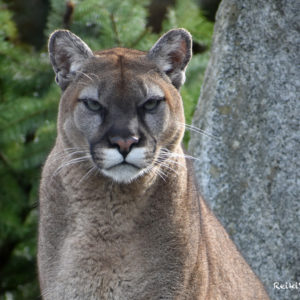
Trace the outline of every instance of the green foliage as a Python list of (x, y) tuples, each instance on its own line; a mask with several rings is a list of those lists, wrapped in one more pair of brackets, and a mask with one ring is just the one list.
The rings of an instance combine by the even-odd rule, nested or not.
[(168, 16), (164, 23), (163, 30), (164, 32), (172, 28), (181, 27), (187, 29), (192, 35), (194, 40), (202, 43), (208, 46), (210, 45), (212, 36), (213, 28), (213, 23), (207, 21), (198, 7), (194, 1), (190, 0), (184, 1), (177, 1), (175, 8), (170, 8), (168, 12)]
[(36, 268), (37, 205), (38, 199), (37, 192), (41, 165), (45, 159), (55, 137), (55, 123), (58, 99), (58, 89), (53, 85), (53, 74), (48, 62), (48, 55), (44, 53), (36, 53), (29, 45), (23, 45), (19, 42), (17, 28), (12, 20), (12, 13), (0, 2), (0, 125), (0, 245), (0, 299), (7, 299), (11, 296), (15, 299), (37, 299), (38, 291)]
[[(12, 18), (12, 13), (4, 3), (0, 0), (0, 300), (9, 299), (37, 299), (39, 294), (37, 279), (36, 262), (38, 187), (41, 167), (54, 142), (56, 134), (56, 117), (60, 91), (54, 82), (54, 74), (49, 63), (45, 45), (42, 51), (38, 52), (30, 45), (22, 44), (18, 38), (18, 29)], [(150, 0), (102, 0), (74, 1), (74, 11), (71, 18), (66, 19), (66, 1), (51, 0), (47, 26), (44, 30), (46, 38), (54, 29), (67, 27), (83, 39), (94, 50), (120, 46), (148, 50), (160, 36), (153, 34), (147, 24), (147, 10)], [(205, 20), (193, 0), (177, 1), (176, 6), (169, 9), (163, 24), (163, 32), (175, 27), (184, 27), (190, 31), (196, 41), (209, 47), (212, 33), (212, 25)], [(187, 81), (182, 90), (187, 121), (190, 122), (197, 101), (204, 72), (208, 59), (208, 50), (203, 54), (194, 55), (187, 72)]]
[[(148, 50), (155, 41), (156, 36), (151, 34), (150, 30), (146, 26), (147, 15), (146, 6), (150, 1), (144, 0), (140, 1), (136, 0), (128, 0), (124, 1), (114, 0), (109, 1), (105, 0), (91, 0), (87, 1), (81, 0), (77, 0), (71, 24), (69, 29), (84, 39), (85, 42), (94, 50), (106, 49), (118, 46), (122, 47), (135, 48), (142, 50)], [(57, 0), (53, 0), (52, 3), (55, 10), (54, 18), (49, 18), (47, 34), (56, 29), (64, 26), (63, 18), (65, 7), (64, 2)], [(58, 20), (57, 15), (61, 16)]]
[[(169, 9), (167, 17), (163, 25), (163, 30), (164, 32), (173, 28), (177, 28), (181, 27), (187, 29), (192, 34), (194, 43), (196, 41), (208, 49), (202, 54), (194, 55), (188, 67), (186, 75), (186, 84), (181, 88), (181, 93), (183, 100), (185, 113), (186, 123), (191, 124), (192, 119), (198, 99), (203, 79), (209, 56), (208, 50), (210, 46), (213, 29), (213, 23), (207, 21), (199, 9), (195, 2), (191, 0), (185, 1), (177, 1), (175, 7)], [(187, 131), (184, 138), (184, 144), (187, 146), (189, 138), (189, 132)]]

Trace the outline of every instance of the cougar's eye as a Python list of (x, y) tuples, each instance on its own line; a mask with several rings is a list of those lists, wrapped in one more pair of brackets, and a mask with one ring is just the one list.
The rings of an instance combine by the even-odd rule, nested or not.
[(146, 101), (143, 105), (144, 110), (150, 112), (148, 111), (153, 111), (157, 108), (161, 101), (165, 100), (163, 99), (150, 99)]
[(81, 99), (87, 108), (92, 111), (100, 111), (102, 108), (102, 106), (98, 101), (90, 99)]

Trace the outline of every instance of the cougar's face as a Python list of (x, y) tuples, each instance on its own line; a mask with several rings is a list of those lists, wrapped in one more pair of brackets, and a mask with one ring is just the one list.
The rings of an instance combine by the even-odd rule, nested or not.
[(77, 149), (90, 152), (87, 156), (95, 168), (115, 181), (127, 183), (144, 174), (157, 170), (162, 162), (165, 149), (173, 151), (180, 142), (183, 135), (183, 127), (178, 125), (178, 122), (184, 123), (183, 105), (178, 90), (184, 81), (186, 68), (191, 56), (191, 46), (192, 42), (190, 34), (183, 29), (175, 29), (168, 32), (160, 38), (148, 52), (143, 52), (131, 49), (117, 48), (93, 53), (91, 49), (78, 37), (69, 31), (63, 30), (57, 30), (49, 38), (49, 50), (50, 60), (56, 75), (56, 81), (63, 91), (59, 112), (58, 127), (59, 134), (62, 138), (65, 148)]
[(152, 66), (145, 66), (145, 64), (120, 55), (112, 54), (93, 58), (91, 62), (79, 72), (75, 82), (70, 85), (64, 95), (62, 104), (65, 112), (69, 111), (63, 118), (63, 128), (66, 136), (72, 147), (88, 148), (92, 162), (102, 173), (115, 181), (127, 183), (153, 170), (160, 159), (160, 152), (162, 148), (173, 148), (175, 144), (180, 142), (182, 135), (182, 128), (176, 126), (176, 121), (183, 122), (183, 111), (179, 94), (172, 84), (158, 74)]

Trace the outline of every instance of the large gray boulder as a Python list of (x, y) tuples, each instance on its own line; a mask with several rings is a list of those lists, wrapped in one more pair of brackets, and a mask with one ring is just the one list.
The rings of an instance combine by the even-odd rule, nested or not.
[(299, 1), (291, 0), (223, 0), (218, 10), (210, 61), (208, 65), (197, 109), (194, 116), (193, 125), (214, 135), (217, 139), (196, 133), (192, 134), (189, 147), (190, 153), (200, 159), (194, 163), (200, 190), (205, 198), (221, 221), (248, 262), (261, 279), (272, 299), (300, 300), (300, 29), (300, 8)]

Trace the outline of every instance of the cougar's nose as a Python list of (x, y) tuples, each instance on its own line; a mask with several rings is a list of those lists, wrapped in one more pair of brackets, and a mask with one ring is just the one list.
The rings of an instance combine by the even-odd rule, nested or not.
[(131, 136), (127, 138), (123, 138), (119, 136), (112, 136), (114, 137), (109, 137), (109, 140), (112, 146), (116, 146), (120, 149), (119, 150), (123, 156), (128, 154), (132, 145), (135, 144), (137, 144), (139, 142), (139, 138), (135, 136)]

